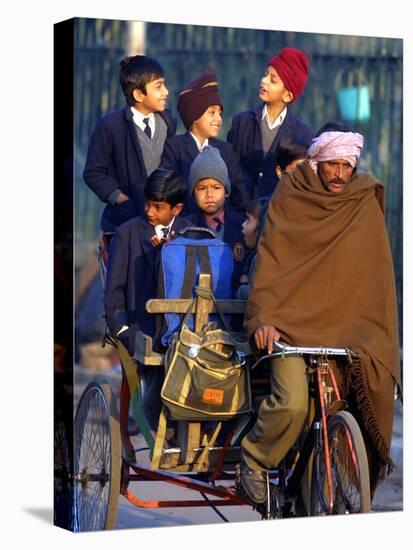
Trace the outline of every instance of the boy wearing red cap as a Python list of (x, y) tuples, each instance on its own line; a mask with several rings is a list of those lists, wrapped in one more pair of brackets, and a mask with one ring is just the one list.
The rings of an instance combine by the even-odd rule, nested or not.
[(276, 151), (279, 144), (282, 139), (289, 137), (294, 141), (309, 142), (314, 135), (313, 129), (306, 125), (295, 115), (290, 106), (303, 92), (307, 82), (309, 67), (309, 60), (303, 52), (294, 48), (283, 48), (278, 54), (270, 59), (259, 86), (259, 96), (263, 103), (259, 108), (239, 113), (233, 117), (231, 128), (227, 137), (227, 141), (232, 144), (240, 159), (242, 167), (248, 176), (247, 190), (251, 198), (271, 195), (278, 181), (275, 169), (277, 165)]
[[(174, 136), (166, 140), (161, 163), (162, 167), (173, 170), (179, 173), (187, 184), (191, 165), (196, 156), (208, 145), (212, 146), (219, 150), (220, 154), (226, 165), (231, 185), (231, 192), (229, 198), (230, 207), (243, 212), (248, 202), (248, 195), (246, 191), (244, 177), (240, 164), (231, 144), (217, 138), (221, 128), (223, 105), (218, 89), (217, 76), (211, 72), (206, 72), (188, 83), (180, 93), (177, 108), (180, 116), (187, 130), (185, 134)], [(193, 198), (188, 193), (185, 205), (185, 213), (193, 213), (197, 211)]]

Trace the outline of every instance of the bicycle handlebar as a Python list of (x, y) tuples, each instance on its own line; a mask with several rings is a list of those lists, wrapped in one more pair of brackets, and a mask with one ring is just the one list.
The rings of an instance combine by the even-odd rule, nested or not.
[(354, 351), (353, 353), (349, 348), (344, 348), (324, 347), (320, 346), (316, 347), (311, 347), (291, 346), (287, 344), (282, 343), (278, 341), (274, 340), (274, 344), (282, 353), (287, 354), (306, 354), (324, 356), (333, 355), (348, 356), (350, 355), (354, 357), (357, 355)]
[(277, 357), (282, 357), (290, 355), (305, 355), (303, 354), (321, 356), (347, 356), (350, 360), (355, 357), (357, 357), (357, 354), (348, 348), (321, 347), (323, 346), (314, 347), (292, 346), (287, 344), (274, 340), (274, 346), (280, 350), (263, 356), (262, 356), (252, 365), (251, 369), (255, 368), (259, 363), (265, 359)]

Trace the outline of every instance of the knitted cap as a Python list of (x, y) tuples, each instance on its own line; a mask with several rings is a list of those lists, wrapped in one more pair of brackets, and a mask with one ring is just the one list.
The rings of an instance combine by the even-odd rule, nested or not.
[(229, 179), (227, 167), (217, 148), (210, 146), (206, 146), (195, 158), (191, 165), (188, 179), (189, 191), (191, 196), (197, 182), (203, 179), (210, 178), (217, 180), (224, 185), (227, 194), (230, 194), (231, 190), (231, 184)]
[(210, 71), (203, 74), (186, 85), (179, 96), (177, 107), (180, 116), (186, 128), (189, 129), (192, 123), (201, 117), (210, 105), (219, 105), (223, 111), (223, 104), (218, 92), (218, 84), (216, 75)]
[(287, 90), (293, 94), (293, 101), (299, 97), (305, 88), (307, 81), (309, 69), (309, 60), (306, 54), (299, 49), (291, 48), (283, 48), (278, 55), (273, 57), (268, 61), (268, 65), (272, 66), (276, 70), (283, 82)]

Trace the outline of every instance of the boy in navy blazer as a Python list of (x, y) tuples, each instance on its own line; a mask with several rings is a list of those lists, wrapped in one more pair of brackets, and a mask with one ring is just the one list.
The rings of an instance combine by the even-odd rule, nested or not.
[[(146, 301), (157, 296), (158, 270), (158, 256), (161, 244), (176, 232), (191, 224), (187, 220), (179, 217), (185, 196), (186, 186), (178, 174), (164, 169), (156, 169), (149, 177), (144, 187), (145, 203), (145, 215), (131, 219), (118, 227), (111, 242), (105, 292), (105, 308), (106, 318), (111, 335), (121, 341), (133, 357), (135, 346), (135, 337), (138, 330), (150, 336), (155, 336), (155, 323), (154, 316), (146, 312), (145, 307)], [(162, 369), (150, 368), (138, 364), (142, 385), (142, 393), (145, 413), (152, 429), (156, 429), (160, 408), (159, 394), (163, 378)]]
[[(221, 129), (223, 105), (218, 89), (217, 77), (214, 73), (206, 72), (186, 85), (179, 96), (177, 109), (187, 130), (185, 134), (175, 136), (167, 139), (162, 158), (162, 166), (176, 171), (181, 174), (185, 182), (188, 182), (189, 170), (194, 159), (203, 148), (210, 145), (218, 149), (226, 165), (231, 183), (231, 191), (229, 197), (231, 208), (244, 212), (249, 198), (246, 191), (244, 177), (239, 160), (231, 144), (217, 138)], [(186, 198), (184, 213), (190, 213), (196, 212), (195, 204), (189, 192)]]
[(91, 137), (83, 176), (86, 183), (106, 205), (101, 218), (101, 231), (112, 234), (116, 227), (131, 217), (143, 214), (144, 202), (143, 188), (147, 177), (159, 166), (166, 138), (174, 135), (176, 130), (176, 121), (165, 109), (168, 92), (164, 80), (164, 72), (160, 64), (154, 59), (141, 55), (124, 58), (120, 63), (119, 79), (127, 104), (124, 108), (108, 113), (99, 119)]
[(283, 48), (278, 55), (271, 58), (259, 85), (259, 97), (263, 103), (260, 107), (236, 114), (233, 119), (231, 128), (228, 133), (227, 141), (232, 144), (239, 157), (243, 169), (247, 176), (246, 180), (247, 190), (251, 198), (270, 196), (279, 180), (276, 174), (277, 159), (276, 154), (277, 147), (281, 140), (287, 137), (291, 137), (293, 141), (304, 142), (310, 141), (315, 132), (291, 111), (290, 104), (297, 99), (304, 90), (307, 82), (309, 67), (309, 60), (303, 52), (294, 48)]
[(242, 228), (244, 216), (225, 205), (225, 198), (231, 193), (231, 184), (226, 165), (221, 156), (219, 150), (211, 146), (206, 146), (197, 156), (191, 165), (188, 180), (188, 191), (194, 198), (198, 211), (186, 218), (194, 225), (211, 229), (215, 232), (216, 236), (229, 244), (232, 250), (234, 260), (233, 291), (235, 293), (240, 283), (240, 279), (243, 269), (243, 263), (245, 259), (245, 249)]

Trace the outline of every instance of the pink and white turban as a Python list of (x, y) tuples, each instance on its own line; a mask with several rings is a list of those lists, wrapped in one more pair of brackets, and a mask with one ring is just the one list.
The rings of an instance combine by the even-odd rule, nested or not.
[(312, 140), (312, 144), (308, 150), (307, 155), (310, 164), (315, 173), (317, 174), (318, 163), (336, 159), (342, 159), (348, 161), (350, 165), (354, 168), (360, 156), (364, 141), (363, 137), (360, 133), (330, 131), (332, 132), (325, 132)]

